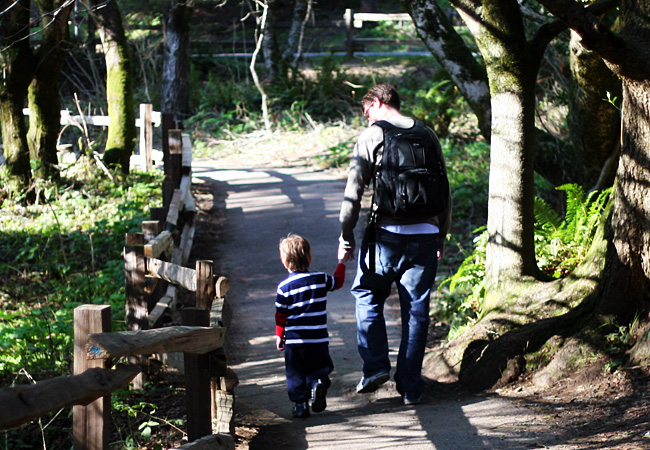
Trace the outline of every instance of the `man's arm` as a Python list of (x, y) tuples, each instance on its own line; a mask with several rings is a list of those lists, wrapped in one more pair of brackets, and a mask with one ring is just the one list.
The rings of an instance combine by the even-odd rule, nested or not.
[(341, 207), (339, 220), (341, 224), (341, 235), (339, 239), (339, 248), (350, 251), (345, 255), (339, 255), (339, 259), (345, 262), (352, 260), (355, 246), (354, 230), (358, 220), (361, 208), (361, 202), (364, 191), (371, 179), (374, 161), (374, 154), (376, 150), (383, 142), (383, 130), (377, 126), (371, 126), (362, 133), (354, 148), (342, 204)]

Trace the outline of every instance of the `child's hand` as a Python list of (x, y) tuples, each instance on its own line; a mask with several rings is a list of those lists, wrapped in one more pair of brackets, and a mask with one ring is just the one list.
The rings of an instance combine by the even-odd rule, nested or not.
[(276, 335), (276, 346), (277, 350), (282, 351), (285, 349), (285, 345), (284, 340), (282, 337)]

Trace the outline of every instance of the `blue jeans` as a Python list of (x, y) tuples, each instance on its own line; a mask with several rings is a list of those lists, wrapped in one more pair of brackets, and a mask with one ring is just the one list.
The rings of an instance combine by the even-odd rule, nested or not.
[(421, 376), (422, 364), (428, 335), (430, 294), (436, 276), (437, 264), (438, 234), (403, 235), (392, 233), (382, 229), (376, 229), (376, 235), (374, 272), (368, 269), (368, 231), (366, 230), (359, 256), (357, 272), (351, 291), (356, 299), (357, 333), (358, 350), (363, 361), (362, 371), (365, 378), (383, 372), (390, 373), (391, 367), (388, 354), (388, 345), (384, 312), (384, 304), (391, 291), (392, 284), (396, 283), (400, 302), (402, 329), (401, 339), (394, 378), (398, 392), (403, 396), (416, 399), (424, 392), (424, 382)]

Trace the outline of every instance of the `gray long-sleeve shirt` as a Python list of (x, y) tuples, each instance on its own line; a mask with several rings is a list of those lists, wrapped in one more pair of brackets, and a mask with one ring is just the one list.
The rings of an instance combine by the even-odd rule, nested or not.
[[(340, 243), (343, 248), (355, 248), (354, 230), (359, 218), (362, 197), (365, 189), (372, 180), (372, 174), (375, 163), (375, 153), (379, 159), (382, 153), (375, 150), (383, 144), (383, 130), (378, 126), (373, 125), (366, 129), (360, 136), (354, 148), (348, 177), (340, 213), (341, 230)], [(430, 223), (439, 227), (441, 249), (444, 242), (445, 237), (449, 230), (451, 221), (451, 197), (448, 209), (436, 216), (432, 216), (425, 219), (401, 219), (385, 216), (380, 214), (377, 218), (377, 225), (401, 225), (419, 223)], [(402, 115), (389, 117), (384, 119), (397, 127), (408, 129), (414, 125), (414, 119)], [(433, 136), (441, 159), (445, 163), (439, 141), (433, 130), (429, 129)]]

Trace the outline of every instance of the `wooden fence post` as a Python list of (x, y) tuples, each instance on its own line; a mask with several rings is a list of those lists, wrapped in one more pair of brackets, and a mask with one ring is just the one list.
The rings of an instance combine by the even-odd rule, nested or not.
[[(145, 277), (146, 294), (148, 307), (148, 311), (152, 311), (158, 301), (166, 292), (168, 285), (166, 281), (153, 278), (149, 278)], [(161, 233), (163, 222), (156, 220), (151, 220), (149, 221), (143, 221), (141, 225), (144, 237), (144, 244), (146, 244)], [(160, 256), (159, 259), (168, 260), (164, 256)]]
[[(124, 257), (125, 295), (126, 296), (125, 303), (126, 326), (127, 330), (143, 330), (148, 329), (148, 303), (145, 291), (145, 284), (146, 262), (144, 254), (144, 233), (127, 233), (125, 238)], [(131, 357), (129, 359), (132, 364), (138, 364), (142, 365), (142, 372), (132, 381), (132, 387), (136, 389), (142, 389), (145, 381), (146, 368), (144, 364), (146, 357)]]
[(196, 261), (196, 306), (202, 308), (211, 309), (212, 303), (215, 296), (215, 285), (213, 273), (213, 261), (207, 260), (202, 260), (200, 261)]
[[(184, 353), (184, 368), (186, 388), (187, 416), (187, 427), (188, 441), (191, 442), (212, 433), (211, 416), (211, 400), (209, 366), (209, 354), (200, 354)], [(183, 325), (194, 326), (209, 326), (209, 310), (202, 308), (185, 308), (182, 312), (182, 319)]]
[(164, 172), (166, 176), (168, 172), (167, 172), (169, 160), (169, 130), (176, 128), (175, 125), (174, 114), (166, 112), (162, 112), (161, 115), (162, 142), (163, 160)]
[(145, 160), (145, 167), (147, 171), (150, 171), (152, 167), (153, 133), (152, 117), (153, 111), (153, 104), (140, 104), (140, 143), (139, 148), (140, 154)]
[(183, 153), (182, 144), (182, 131), (178, 129), (168, 130), (169, 150), (169, 170), (166, 172), (173, 183), (174, 189), (180, 188), (182, 173), (182, 167), (183, 163), (182, 160)]
[[(109, 394), (85, 406), (78, 405), (73, 407), (73, 442), (74, 450), (101, 450), (108, 449), (108, 434), (111, 403)], [(74, 360), (73, 374), (78, 375), (90, 368), (106, 368), (106, 360), (88, 360), (86, 356), (86, 343), (88, 334), (111, 332), (111, 316), (110, 305), (82, 305), (74, 309)]]

